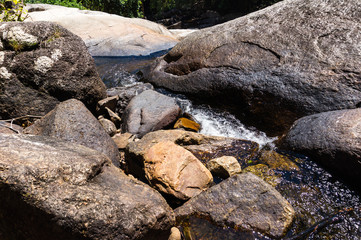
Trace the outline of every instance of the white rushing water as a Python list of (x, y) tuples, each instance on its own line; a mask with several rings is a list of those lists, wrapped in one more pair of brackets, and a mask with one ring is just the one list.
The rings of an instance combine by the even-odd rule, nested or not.
[(253, 141), (258, 143), (262, 147), (268, 145), (272, 147), (274, 146), (273, 142), (277, 139), (276, 137), (272, 138), (269, 137), (263, 132), (248, 128), (238, 119), (233, 115), (225, 111), (217, 111), (209, 106), (205, 105), (198, 105), (200, 106), (193, 105), (191, 101), (187, 99), (177, 97), (176, 99), (181, 106), (184, 111), (192, 115), (198, 123), (200, 123), (202, 127), (200, 133), (207, 135), (214, 136), (220, 136), (238, 138)]

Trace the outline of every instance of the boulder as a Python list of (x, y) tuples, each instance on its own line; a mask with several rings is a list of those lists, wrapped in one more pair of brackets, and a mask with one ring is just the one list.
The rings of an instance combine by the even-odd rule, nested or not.
[(181, 200), (187, 200), (193, 197), (209, 187), (213, 181), (212, 174), (207, 169), (192, 153), (170, 141), (158, 143), (151, 147), (146, 153), (144, 157), (145, 161), (144, 160), (145, 175), (151, 186), (153, 187), (162, 193)]
[(156, 61), (149, 69), (144, 71), (144, 78), (156, 86), (202, 98), (211, 98), (217, 103), (223, 102), (234, 107), (239, 115), (245, 115), (246, 121), (271, 135), (277, 135), (286, 131), (297, 118), (316, 113), (358, 107), (361, 102), (361, 93), (360, 51), (361, 33), (360, 16), (361, 6), (359, 0), (340, 1), (336, 0), (322, 1), (286, 0), (269, 7), (234, 20), (190, 34), (173, 48), (170, 52)]
[(174, 99), (170, 97), (164, 95), (152, 90), (146, 90), (132, 99), (126, 108), (122, 116), (123, 123), (122, 128), (123, 132), (128, 132), (136, 135), (139, 137), (145, 136), (144, 135), (149, 132), (159, 130), (163, 128), (168, 126), (175, 121), (180, 114), (181, 110)]
[(108, 96), (113, 97), (117, 97), (117, 101), (115, 109), (111, 111), (117, 112), (116, 113), (121, 116), (128, 105), (132, 98), (146, 90), (152, 90), (154, 89), (152, 85), (148, 83), (142, 83), (140, 82), (130, 86), (118, 87), (107, 89), (107, 92)]
[(106, 96), (105, 86), (99, 77), (95, 67), (94, 61), (88, 52), (82, 40), (77, 36), (60, 26), (55, 24), (46, 22), (28, 23), (0, 23), (0, 42), (4, 44), (4, 49), (0, 51), (0, 119), (6, 119), (28, 115), (44, 115), (54, 108), (60, 102), (71, 98), (75, 98), (83, 102), (90, 110), (95, 110), (95, 106), (98, 101)]
[(170, 141), (188, 150), (200, 160), (204, 165), (211, 159), (224, 156), (234, 156), (241, 163), (247, 162), (255, 156), (258, 150), (258, 144), (254, 142), (232, 138), (208, 136), (197, 133), (180, 130), (159, 130), (161, 131), (150, 132), (137, 141), (129, 143), (125, 151), (128, 171), (135, 176), (145, 181), (147, 181), (144, 177), (145, 174), (144, 169), (145, 154), (151, 147), (158, 143), (163, 142)]
[(271, 186), (256, 176), (250, 173), (243, 173), (235, 175), (203, 192), (191, 199), (182, 206), (175, 210), (177, 221), (181, 221), (183, 219), (194, 215), (208, 219), (221, 226), (232, 227), (238, 229), (257, 231), (272, 237), (279, 238), (283, 236), (292, 223), (295, 213), (291, 205)]
[(319, 162), (326, 168), (332, 171), (360, 189), (361, 173), (361, 108), (356, 109), (333, 111), (307, 116), (297, 120), (282, 141), (280, 148), (290, 150), (310, 156), (312, 160)]
[(84, 105), (79, 100), (71, 99), (57, 105), (55, 109), (50, 112), (40, 120), (38, 120), (32, 125), (24, 130), (24, 133), (36, 135), (51, 136), (62, 140), (80, 144), (98, 151), (104, 154), (111, 159), (114, 165), (119, 166), (119, 152), (117, 146), (98, 121)]
[(69, 240), (92, 239), (168, 239), (170, 229), (174, 223), (174, 216), (171, 209), (159, 193), (144, 184), (125, 175), (121, 170), (114, 167), (106, 156), (96, 151), (83, 146), (53, 138), (42, 136), (6, 134), (0, 134), (0, 235), (6, 239), (53, 240), (65, 239)]
[(170, 32), (163, 26), (144, 19), (136, 18), (128, 18), (112, 14), (105, 13), (97, 11), (80, 10), (75, 8), (70, 8), (59, 6), (43, 4), (28, 4), (27, 7), (30, 17), (25, 21), (46, 21), (55, 22), (81, 37), (87, 46), (89, 51), (92, 56), (130, 56), (149, 55), (152, 53), (171, 48), (178, 42), (175, 35)]
[(207, 163), (207, 169), (214, 175), (222, 178), (225, 179), (241, 172), (241, 167), (236, 158), (231, 156), (224, 156), (217, 158), (213, 159)]

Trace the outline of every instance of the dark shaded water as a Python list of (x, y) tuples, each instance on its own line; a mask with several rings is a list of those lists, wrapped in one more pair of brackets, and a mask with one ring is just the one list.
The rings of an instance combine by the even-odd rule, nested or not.
[[(360, 194), (351, 190), (348, 186), (339, 181), (305, 156), (289, 153), (279, 152), (284, 158), (296, 164), (300, 170), (269, 169), (264, 174), (277, 180), (276, 189), (289, 201), (296, 211), (296, 218), (291, 228), (284, 239), (288, 239), (308, 229), (313, 225), (319, 223), (325, 223), (305, 236), (296, 239), (310, 239), (315, 240), (330, 239), (361, 240), (361, 201)], [(159, 88), (159, 91), (175, 98), (185, 111), (192, 115), (202, 124), (202, 134), (241, 138), (257, 142), (263, 147), (274, 149), (273, 142), (277, 138), (269, 138), (264, 133), (245, 127), (237, 118), (221, 109), (215, 109), (207, 105), (195, 105), (183, 95), (170, 93)], [(136, 71), (150, 63), (154, 58), (162, 52), (148, 57), (95, 58), (100, 75), (108, 87), (119, 85), (130, 85), (137, 81)], [(233, 239), (270, 239), (256, 232), (242, 232), (216, 226), (206, 220), (192, 217), (186, 222), (180, 223), (184, 239), (220, 240)], [(253, 160), (246, 165), (252, 165), (263, 163), (258, 157)]]

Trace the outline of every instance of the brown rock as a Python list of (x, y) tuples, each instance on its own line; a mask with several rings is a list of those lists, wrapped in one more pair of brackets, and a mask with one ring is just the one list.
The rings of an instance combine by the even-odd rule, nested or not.
[(221, 226), (225, 226), (240, 229), (258, 231), (275, 238), (279, 238), (283, 236), (291, 224), (295, 215), (294, 210), (287, 200), (282, 197), (274, 188), (256, 176), (250, 173), (244, 173), (235, 175), (212, 187), (201, 193), (188, 201), (182, 206), (175, 210), (177, 221), (181, 221), (183, 219), (194, 215), (208, 219)]
[(123, 150), (126, 148), (129, 143), (133, 141), (135, 136), (133, 134), (129, 133), (116, 133), (112, 138), (118, 147), (118, 149)]
[(232, 138), (208, 136), (192, 132), (180, 130), (161, 130), (159, 131), (151, 132), (142, 137), (139, 141), (130, 143), (126, 150), (126, 160), (130, 173), (139, 178), (144, 180), (144, 156), (148, 149), (159, 142), (170, 141), (187, 149), (200, 160), (205, 164), (211, 159), (224, 156), (235, 156), (240, 163), (245, 162), (254, 157), (258, 150), (258, 144), (250, 141)]
[(184, 128), (184, 129), (192, 131), (197, 132), (199, 131), (201, 127), (200, 124), (196, 123), (196, 122), (186, 118), (179, 118), (176, 123), (175, 123), (173, 128), (177, 129), (180, 128)]
[(235, 157), (229, 156), (222, 156), (224, 157), (215, 158), (208, 162), (206, 166), (207, 166), (208, 170), (210, 170), (213, 175), (220, 177), (224, 179), (239, 173), (242, 171), (240, 165)]
[(185, 149), (169, 141), (167, 142), (160, 142), (151, 147), (146, 153), (144, 157), (145, 160), (144, 165), (146, 177), (152, 186), (159, 191), (168, 195), (170, 195), (181, 200), (186, 200), (198, 194), (209, 187), (213, 180), (211, 173), (207, 169), (195, 156)]

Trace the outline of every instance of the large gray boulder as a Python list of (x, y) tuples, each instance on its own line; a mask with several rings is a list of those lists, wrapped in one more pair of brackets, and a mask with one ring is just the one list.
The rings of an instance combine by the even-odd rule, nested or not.
[(129, 103), (124, 112), (122, 116), (122, 130), (136, 135), (139, 137), (145, 136), (144, 135), (149, 132), (159, 130), (170, 125), (172, 123), (174, 123), (181, 112), (181, 109), (173, 98), (169, 97), (152, 90), (146, 90), (133, 98)]
[(178, 42), (177, 35), (174, 35), (163, 26), (145, 19), (135, 18), (129, 18), (97, 11), (81, 10), (74, 8), (70, 8), (45, 4), (28, 4), (27, 8), (30, 16), (26, 21), (47, 21), (54, 22), (68, 29), (82, 38), (92, 56), (131, 56), (148, 55), (152, 53), (171, 48)]
[(27, 115), (44, 115), (51, 110), (61, 101), (72, 98), (78, 99), (91, 109), (95, 109), (95, 106), (98, 101), (106, 96), (105, 86), (99, 77), (95, 67), (94, 61), (88, 52), (82, 40), (77, 36), (60, 26), (52, 23), (44, 22), (38, 22), (36, 23), (0, 23), (0, 119), (10, 118)]
[(250, 123), (271, 134), (278, 134), (288, 129), (297, 118), (314, 113), (357, 107), (361, 102), (360, 66), (361, 48), (361, 27), (360, 22), (361, 4), (359, 0), (340, 1), (336, 0), (323, 1), (285, 0), (262, 10), (220, 25), (205, 29), (189, 35), (172, 49), (168, 54), (157, 60), (149, 70), (144, 72), (144, 77), (154, 84), (175, 91), (190, 94), (200, 97), (213, 97), (218, 102), (223, 101), (236, 107), (239, 112), (246, 115)]
[(120, 164), (119, 160), (120, 158), (118, 149), (115, 143), (99, 122), (85, 106), (79, 101), (75, 99), (71, 99), (57, 105), (55, 109), (54, 109), (42, 118), (38, 120), (32, 125), (24, 130), (24, 133), (36, 135), (40, 135), (54, 137), (66, 141), (82, 145), (98, 151), (106, 155), (110, 159), (111, 159), (114, 165), (119, 166)]
[(196, 196), (191, 199), (182, 206), (175, 210), (177, 222), (193, 215), (209, 219), (219, 225), (231, 227), (238, 229), (256, 231), (260, 232), (272, 237), (279, 238), (283, 236), (292, 223), (295, 213), (291, 205), (270, 185), (251, 173), (244, 173), (235, 175), (217, 185), (212, 187)]
[(361, 108), (356, 109), (333, 111), (307, 116), (297, 120), (282, 141), (279, 147), (304, 154), (313, 158), (312, 160), (319, 162), (325, 167), (329, 169), (338, 175), (349, 181), (359, 189), (361, 189), (360, 183), (361, 179)]
[(160, 194), (146, 185), (125, 175), (121, 170), (114, 167), (106, 156), (96, 151), (80, 145), (61, 141), (57, 139), (42, 136), (6, 134), (0, 134), (0, 236), (4, 239), (54, 240), (107, 239), (145, 239), (168, 239), (169, 231), (174, 223), (174, 217), (172, 211)]

